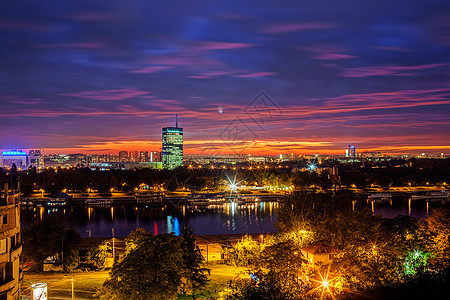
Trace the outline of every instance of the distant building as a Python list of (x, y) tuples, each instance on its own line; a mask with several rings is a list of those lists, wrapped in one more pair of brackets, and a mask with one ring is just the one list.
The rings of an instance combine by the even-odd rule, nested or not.
[(186, 159), (186, 161), (190, 163), (201, 164), (219, 163), (228, 164), (244, 163), (248, 161), (248, 155), (246, 154), (187, 154), (189, 155), (185, 155)]
[(139, 157), (140, 155), (139, 160), (141, 162), (148, 162), (149, 160), (149, 153), (146, 151), (141, 151)]
[(20, 193), (8, 187), (8, 184), (5, 184), (4, 188), (0, 187), (0, 299), (11, 300), (20, 299), (20, 295), (19, 286), (23, 276), (19, 263), (22, 252), (22, 248), (20, 230)]
[(348, 157), (355, 157), (356, 155), (356, 147), (351, 145), (347, 145), (349, 146), (345, 149), (345, 156)]
[(119, 162), (129, 162), (129, 158), (128, 153), (127, 151), (119, 151)]
[(360, 155), (362, 158), (379, 158), (383, 157), (382, 153), (380, 152), (364, 152), (360, 153)]
[(139, 151), (130, 151), (129, 154), (129, 161), (132, 162), (139, 162), (140, 160)]
[(156, 169), (163, 169), (162, 162), (129, 162), (127, 163), (123, 163), (123, 165), (125, 170), (132, 169), (141, 169), (145, 168)]
[(2, 151), (0, 157), (0, 167), (5, 168), (11, 168), (14, 163), (16, 167), (18, 168), (16, 169), (24, 169), (28, 168), (28, 157), (27, 153), (23, 152), (20, 150), (13, 150), (11, 151)]
[(94, 170), (98, 170), (97, 169), (101, 171), (116, 170), (124, 170), (125, 168), (125, 163), (117, 162), (102, 162), (100, 163), (92, 163), (89, 165), (90, 169)]
[(33, 166), (37, 168), (42, 167), (44, 167), (44, 162), (41, 150), (30, 150), (28, 155), (29, 159), (29, 166)]
[(162, 160), (164, 169), (174, 169), (182, 165), (183, 161), (183, 128), (178, 127), (178, 119), (176, 122), (176, 127), (166, 127), (162, 128)]
[(159, 162), (163, 161), (161, 159), (161, 152), (157, 151), (151, 151), (150, 154), (149, 161), (152, 162)]

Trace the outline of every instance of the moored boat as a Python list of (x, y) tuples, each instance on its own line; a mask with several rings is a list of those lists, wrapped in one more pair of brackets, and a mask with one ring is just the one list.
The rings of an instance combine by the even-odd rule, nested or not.
[(85, 205), (90, 206), (109, 206), (113, 204), (113, 200), (111, 199), (89, 199), (85, 200)]
[(164, 193), (151, 190), (140, 190), (134, 194), (134, 197), (136, 201), (136, 205), (139, 206), (144, 207), (155, 206), (159, 206), (163, 204), (164, 194)]
[(49, 198), (49, 199), (45, 205), (46, 206), (49, 208), (54, 208), (65, 207), (69, 205), (73, 197), (65, 193), (59, 193)]
[(420, 194), (414, 194), (410, 197), (414, 200), (431, 199), (437, 199), (441, 200), (450, 199), (450, 193), (444, 189), (440, 190), (442, 191), (432, 192), (428, 192)]
[(381, 200), (390, 200), (392, 199), (392, 195), (388, 193), (376, 193), (368, 195), (368, 200), (374, 201)]

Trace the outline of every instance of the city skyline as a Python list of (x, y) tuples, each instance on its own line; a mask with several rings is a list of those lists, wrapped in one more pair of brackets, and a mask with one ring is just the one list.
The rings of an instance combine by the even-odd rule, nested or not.
[(357, 151), (380, 151), (387, 154), (447, 153), (450, 148), (450, 71), (450, 24), (448, 20), (450, 5), (447, 1), (409, 1), (365, 3), (354, 1), (316, 3), (289, 1), (283, 4), (267, 1), (241, 1), (238, 6), (228, 2), (207, 3), (119, 1), (78, 1), (74, 4), (55, 1), (28, 2), (24, 10), (22, 1), (5, 1), (0, 12), (0, 87), (0, 149), (45, 149), (46, 153), (117, 153), (121, 151), (161, 151), (161, 128), (173, 125), (176, 112), (180, 115), (180, 126), (184, 128), (184, 154), (239, 153), (261, 155), (276, 155), (282, 153), (309, 154), (342, 154), (349, 144), (357, 146)]

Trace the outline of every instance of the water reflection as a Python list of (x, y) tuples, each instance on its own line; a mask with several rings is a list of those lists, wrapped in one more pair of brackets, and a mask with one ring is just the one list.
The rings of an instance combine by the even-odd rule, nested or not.
[[(117, 236), (124, 237), (137, 228), (142, 228), (155, 234), (168, 233), (180, 234), (180, 227), (186, 222), (191, 225), (195, 233), (201, 235), (258, 233), (275, 232), (276, 213), (278, 206), (278, 202), (262, 202), (242, 205), (235, 203), (229, 203), (221, 205), (199, 206), (168, 206), (156, 208), (140, 208), (133, 206), (102, 206), (88, 207), (74, 205), (65, 209), (55, 209), (49, 210), (43, 207), (22, 207), (22, 225), (24, 229), (34, 222), (42, 219), (51, 214), (63, 215), (67, 226), (73, 228), (84, 237), (111, 237), (111, 230), (114, 226)], [(414, 217), (424, 218), (431, 214), (434, 208), (444, 206), (449, 208), (450, 202), (444, 203), (438, 201), (412, 200), (407, 198), (394, 197), (391, 201), (380, 202), (367, 201), (367, 199), (359, 199), (352, 204), (352, 209), (357, 210), (362, 206), (373, 212), (373, 214), (388, 218), (393, 218), (399, 215), (410, 215)]]
[(402, 198), (402, 197), (393, 198), (391, 201), (381, 202), (374, 201), (369, 201), (366, 207), (371, 210), (373, 214), (378, 215), (387, 218), (394, 218), (399, 215), (407, 215), (418, 218), (425, 218), (431, 214), (433, 209), (440, 207), (445, 207), (450, 208), (450, 202), (435, 201), (421, 200), (413, 200), (409, 197)]
[(233, 234), (276, 232), (273, 226), (276, 220), (276, 209), (279, 203), (273, 202), (262, 202), (242, 205), (235, 203), (229, 203), (221, 205), (199, 206), (168, 206), (156, 208), (140, 208), (133, 206), (101, 206), (89, 207), (73, 205), (65, 212), (61, 209), (48, 210), (41, 207), (37, 208), (40, 212), (36, 212), (36, 208), (23, 208), (22, 213), (22, 226), (25, 228), (35, 221), (44, 218), (50, 214), (66, 214), (64, 218), (68, 227), (72, 227), (84, 237), (111, 237), (111, 228), (115, 228), (116, 236), (125, 236), (137, 228), (142, 228), (155, 234), (168, 233), (180, 234), (180, 227), (185, 222), (189, 223), (196, 234), (204, 235), (213, 234)]

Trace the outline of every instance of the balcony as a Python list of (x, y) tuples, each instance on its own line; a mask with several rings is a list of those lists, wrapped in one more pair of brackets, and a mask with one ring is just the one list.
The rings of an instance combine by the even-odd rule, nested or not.
[(14, 289), (15, 287), (18, 288), (18, 282), (11, 277), (0, 281), (0, 294), (6, 291)]
[(18, 245), (15, 248), (11, 249), (11, 261), (13, 261), (19, 258), (22, 253), (22, 244)]

